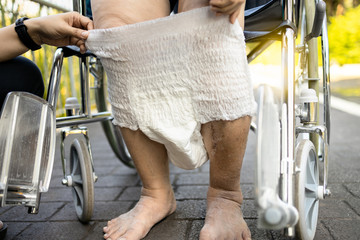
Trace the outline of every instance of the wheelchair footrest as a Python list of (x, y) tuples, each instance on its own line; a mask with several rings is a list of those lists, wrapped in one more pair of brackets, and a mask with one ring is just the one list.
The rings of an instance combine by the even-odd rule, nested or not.
[(49, 186), (53, 165), (55, 149), (56, 128), (55, 119), (53, 108), (48, 102), (32, 94), (23, 92), (12, 92), (7, 95), (1, 114), (0, 123), (0, 190), (2, 193), (0, 200), (0, 206), (24, 204), (27, 206), (37, 208), (40, 200), (40, 192), (46, 192)]
[(288, 227), (296, 226), (295, 225), (298, 221), (299, 216), (297, 209), (293, 206), (286, 203), (281, 200), (272, 190), (268, 189), (269, 190), (264, 191), (257, 201), (258, 205), (258, 216), (259, 214), (258, 223), (258, 227), (264, 229), (279, 230)]

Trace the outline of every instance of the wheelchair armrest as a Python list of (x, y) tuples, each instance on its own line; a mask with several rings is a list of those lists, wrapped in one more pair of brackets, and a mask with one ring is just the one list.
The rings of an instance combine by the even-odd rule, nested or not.
[(82, 57), (86, 57), (91, 56), (96, 57), (96, 55), (89, 51), (86, 51), (83, 55), (80, 51), (80, 48), (76, 46), (63, 46), (65, 47), (60, 47), (63, 49), (64, 57), (69, 57), (73, 56)]

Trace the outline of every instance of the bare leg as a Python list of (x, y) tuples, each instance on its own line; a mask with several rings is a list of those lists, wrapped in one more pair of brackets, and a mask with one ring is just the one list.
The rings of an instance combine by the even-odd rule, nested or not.
[[(167, 153), (163, 145), (150, 140), (140, 131), (133, 131), (123, 128), (121, 130), (124, 138), (135, 164), (143, 184), (140, 200), (132, 210), (108, 222), (107, 227), (103, 228), (105, 233), (104, 238), (114, 240), (118, 239), (137, 240), (145, 237), (149, 230), (159, 221), (175, 211), (176, 203), (172, 188), (169, 179), (169, 170)], [(167, 16), (170, 12), (168, 0), (92, 0), (92, 6), (95, 28), (108, 28), (130, 24)]]
[(245, 151), (250, 122), (250, 117), (244, 117), (234, 121), (220, 121), (210, 122), (202, 126), (202, 133), (206, 149), (209, 155), (210, 161), (210, 185), (207, 196), (207, 212), (204, 226), (200, 233), (200, 240), (218, 240), (222, 239), (247, 240), (251, 239), (251, 235), (246, 223), (243, 218), (241, 210), (241, 206), (243, 198), (240, 187), (240, 172)]
[[(240, 173), (245, 150), (250, 123), (250, 117), (245, 117), (234, 121), (218, 121), (207, 123), (202, 126), (202, 133), (206, 149), (210, 159), (210, 185), (207, 196), (207, 212), (204, 226), (200, 233), (200, 240), (226, 240), (230, 239), (239, 240), (247, 240), (251, 239), (251, 234), (246, 223), (243, 218), (241, 210), (241, 206), (243, 198), (240, 187)], [(203, 7), (209, 5), (209, 0), (179, 0), (179, 12), (188, 11), (195, 8)], [(244, 27), (244, 15), (245, 1), (238, 18), (240, 26)]]
[(105, 233), (104, 238), (114, 240), (118, 239), (135, 240), (142, 239), (155, 224), (175, 211), (176, 207), (176, 203), (173, 191), (169, 179), (169, 168), (166, 150), (164, 146), (149, 139), (140, 131), (134, 131), (124, 128), (121, 131), (136, 166), (138, 172), (143, 183), (142, 193), (139, 201), (135, 207), (130, 211), (108, 222), (108, 226), (103, 229)]

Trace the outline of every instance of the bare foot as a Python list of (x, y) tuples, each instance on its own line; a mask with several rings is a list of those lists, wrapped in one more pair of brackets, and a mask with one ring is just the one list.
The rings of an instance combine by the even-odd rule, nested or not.
[(155, 224), (175, 211), (176, 207), (176, 201), (172, 189), (166, 190), (149, 190), (143, 188), (140, 199), (134, 208), (128, 212), (108, 222), (107, 227), (104, 227), (104, 238), (108, 240), (138, 240), (144, 238), (150, 230)]
[(241, 209), (242, 197), (241, 192), (230, 191), (220, 190), (209, 187), (207, 198), (207, 213), (206, 215), (205, 224), (200, 233), (200, 240), (251, 240), (251, 234), (249, 229), (245, 221), (244, 221)]

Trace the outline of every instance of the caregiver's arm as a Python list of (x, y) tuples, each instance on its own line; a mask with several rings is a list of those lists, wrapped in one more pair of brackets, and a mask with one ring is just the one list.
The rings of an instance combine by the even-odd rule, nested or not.
[[(75, 12), (59, 14), (43, 17), (41, 17), (25, 20), (24, 23), (27, 29), (27, 32), (31, 39), (38, 45), (46, 44), (56, 46), (76, 45), (81, 49), (81, 53), (86, 51), (84, 42), (88, 35), (88, 30), (93, 29), (93, 24), (90, 19)], [(19, 37), (15, 30), (15, 24), (0, 29), (0, 61), (6, 61), (24, 53), (29, 50), (19, 38)]]

